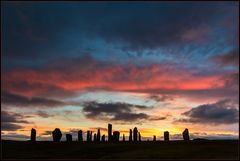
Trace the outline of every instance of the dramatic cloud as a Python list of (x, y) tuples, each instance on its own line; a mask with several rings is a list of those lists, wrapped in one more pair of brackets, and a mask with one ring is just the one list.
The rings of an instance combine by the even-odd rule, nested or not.
[(23, 126), (11, 123), (1, 123), (1, 129), (4, 131), (15, 131), (19, 129), (24, 128)]
[[(233, 5), (229, 5), (229, 8), (223, 8), (221, 3), (216, 4), (205, 4), (200, 2), (198, 3), (185, 2), (179, 5), (172, 5), (172, 3), (165, 2), (161, 3), (154, 4), (154, 7), (150, 5), (144, 8), (138, 8), (135, 12), (131, 13), (127, 16), (129, 18), (119, 19), (109, 27), (109, 24), (105, 22), (100, 28), (102, 32), (101, 35), (103, 37), (109, 42), (117, 42), (122, 45), (124, 50), (133, 51), (140, 51), (148, 49), (154, 49), (163, 47), (168, 47), (174, 45), (182, 45), (189, 42), (193, 43), (201, 41), (205, 41), (207, 42), (210, 40), (211, 34), (209, 34), (209, 30), (213, 25), (215, 23), (221, 24), (224, 19), (217, 21), (213, 21), (223, 12), (232, 14), (226, 15), (226, 19), (231, 15), (232, 16), (237, 17), (231, 13), (230, 8), (234, 10), (237, 7)], [(144, 12), (140, 12), (144, 10)]]
[[(22, 127), (22, 124), (28, 124), (29, 122), (24, 119), (28, 116), (23, 116), (23, 115), (11, 112), (3, 111), (1, 111), (1, 130), (6, 131), (15, 131), (24, 127), (23, 125)], [(20, 123), (21, 125), (19, 125)]]
[(216, 55), (210, 58), (210, 60), (211, 60), (221, 66), (234, 66), (238, 67), (239, 65), (239, 50), (240, 49), (236, 48), (227, 53), (223, 55)]
[[(168, 90), (190, 90), (211, 89), (219, 86), (223, 86), (224, 82), (218, 79), (222, 76), (222, 74), (216, 75), (196, 75), (193, 70), (171, 64), (154, 64), (143, 66), (131, 64), (126, 65), (118, 64), (111, 62), (98, 61), (89, 56), (84, 56), (77, 59), (68, 59), (51, 62), (50, 65), (40, 69), (19, 69), (7, 72), (4, 76), (3, 83), (4, 90), (22, 95), (39, 96), (43, 96), (47, 97), (49, 90), (51, 94), (52, 88), (49, 87), (55, 86), (65, 91), (68, 91), (73, 93), (80, 90), (99, 89), (122, 91), (129, 91), (133, 90), (138, 91), (144, 90), (149, 91), (157, 89)], [(38, 91), (31, 87), (35, 85), (41, 84), (42, 88), (38, 88)], [(18, 82), (26, 82), (24, 91), (21, 83), (19, 86)], [(64, 103), (48, 100), (55, 104), (61, 105)], [(56, 93), (55, 98), (59, 95), (60, 91)]]
[(222, 124), (230, 124), (237, 123), (239, 120), (239, 106), (237, 102), (229, 100), (222, 100), (212, 104), (207, 104), (201, 105), (192, 109), (182, 114), (190, 118), (186, 119), (181, 119), (180, 121), (184, 122), (210, 124), (217, 124), (215, 125)]
[(147, 106), (143, 106), (130, 104), (124, 103), (103, 103), (91, 102), (87, 102), (89, 103), (85, 103), (83, 110), (84, 113), (87, 118), (103, 120), (120, 121), (129, 122), (138, 121), (149, 118), (149, 117), (147, 114), (143, 113), (136, 113), (135, 114), (134, 109), (144, 109), (148, 108)]
[[(69, 50), (80, 51), (90, 47), (84, 45), (90, 39), (100, 38), (123, 49), (132, 51), (161, 48), (162, 47), (178, 45), (197, 42), (202, 39), (209, 42), (209, 36), (213, 39), (212, 43), (223, 37), (227, 38), (232, 35), (237, 35), (235, 30), (231, 30), (232, 26), (236, 28), (235, 21), (237, 21), (237, 15), (234, 11), (238, 8), (238, 4), (234, 2), (212, 2), (208, 3), (200, 2), (181, 2), (181, 4), (168, 2), (154, 3), (141, 3), (136, 4), (130, 3), (115, 3), (101, 4), (91, 3), (93, 4), (83, 3), (76, 5), (74, 3), (52, 5), (43, 2), (41, 6), (34, 4), (27, 4), (3, 3), (4, 10), (3, 29), (4, 29), (3, 40), (9, 43), (3, 43), (4, 53), (7, 53), (7, 57), (12, 58), (11, 62), (18, 60), (19, 64), (27, 66), (38, 66), (47, 59), (51, 59), (57, 56), (67, 56), (73, 52)], [(211, 34), (215, 28), (227, 30), (227, 33)], [(231, 27), (227, 27), (222, 24), (227, 20)], [(57, 15), (63, 10), (67, 12), (63, 15)], [(35, 60), (34, 63), (24, 61), (22, 60)], [(95, 48), (91, 43), (89, 46)], [(42, 11), (44, 7), (45, 12)]]
[(3, 104), (16, 106), (25, 107), (31, 107), (35, 108), (44, 107), (59, 107), (67, 105), (64, 102), (51, 99), (42, 98), (38, 97), (32, 97), (30, 98), (18, 95), (3, 91), (2, 93), (1, 100)]

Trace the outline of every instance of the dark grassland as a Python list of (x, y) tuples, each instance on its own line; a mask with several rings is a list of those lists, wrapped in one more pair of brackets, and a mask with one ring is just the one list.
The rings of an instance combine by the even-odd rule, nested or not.
[(90, 143), (82, 142), (84, 143), (74, 142), (61, 142), (57, 143), (44, 141), (33, 142), (23, 141), (12, 141), (2, 140), (2, 158), (5, 159), (149, 159), (216, 159), (239, 159), (239, 140), (214, 140), (192, 141), (184, 142), (186, 141), (171, 141), (167, 143), (160, 141), (153, 142), (151, 141), (145, 141), (134, 143), (123, 142), (117, 143)]

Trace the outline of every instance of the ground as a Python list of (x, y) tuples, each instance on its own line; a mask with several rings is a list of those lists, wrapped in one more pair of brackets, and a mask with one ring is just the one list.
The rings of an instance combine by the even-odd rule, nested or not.
[(90, 143), (82, 142), (84, 143), (74, 142), (61, 142), (57, 143), (44, 141), (33, 142), (25, 141), (12, 141), (2, 140), (2, 158), (5, 159), (70, 159), (149, 159), (216, 159), (239, 159), (239, 140), (213, 140), (187, 141), (171, 141), (167, 143), (162, 141), (158, 141), (154, 142), (147, 141), (135, 143), (122, 142), (114, 144), (115, 143)]

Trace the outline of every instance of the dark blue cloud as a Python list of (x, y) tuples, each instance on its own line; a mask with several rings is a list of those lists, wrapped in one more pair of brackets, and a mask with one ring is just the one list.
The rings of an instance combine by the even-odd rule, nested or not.
[(1, 91), (1, 101), (2, 103), (7, 105), (20, 107), (24, 108), (29, 107), (33, 107), (37, 108), (48, 107), (52, 108), (55, 107), (61, 107), (67, 105), (66, 103), (58, 100), (51, 99), (38, 97), (34, 97), (30, 98), (23, 96), (7, 92), (3, 91), (2, 93)]
[(184, 112), (183, 115), (190, 117), (187, 119), (182, 119), (178, 121), (183, 122), (197, 123), (214, 124), (229, 124), (238, 123), (239, 119), (239, 112), (237, 103), (231, 100), (222, 100), (212, 104), (207, 104), (201, 105), (191, 109), (191, 110)]
[[(171, 47), (171, 49), (188, 48), (195, 44), (196, 33), (203, 28), (207, 27), (209, 31), (204, 37), (206, 44), (217, 45), (219, 47), (226, 45), (229, 38), (235, 36), (237, 25), (236, 21), (237, 17), (236, 13), (238, 4), (234, 2), (178, 2), (174, 3), (170, 2), (153, 2), (149, 3), (143, 2), (138, 3), (118, 2), (107, 3), (79, 2), (66, 2), (62, 3), (48, 2), (35, 3), (31, 2), (21, 3), (13, 3), (3, 2), (3, 51), (6, 64), (13, 66), (38, 66), (47, 62), (47, 60), (65, 56), (71, 57), (95, 50), (95, 55), (100, 54), (108, 60), (107, 52), (109, 48), (114, 48), (115, 53), (138, 52), (143, 53), (148, 49), (152, 50)], [(187, 39), (192, 41), (185, 42), (182, 36), (192, 29), (198, 29), (195, 33), (188, 33)], [(99, 49), (96, 38), (106, 42), (106, 45), (102, 45)], [(93, 40), (94, 44), (89, 40)], [(174, 55), (177, 56), (174, 50)]]
[(114, 121), (137, 122), (143, 119), (148, 119), (149, 117), (150, 116), (144, 113), (136, 113), (135, 114), (134, 109), (144, 109), (149, 108), (146, 106), (129, 104), (125, 103), (102, 103), (92, 102), (88, 102), (83, 105), (84, 106), (83, 111), (86, 117), (89, 118), (99, 120), (109, 120)]
[(26, 116), (21, 115), (21, 114), (9, 112), (7, 111), (1, 111), (1, 130), (6, 131), (15, 131), (19, 129), (23, 128), (22, 124), (20, 126), (19, 123), (30, 124), (29, 123), (29, 122), (25, 120)]

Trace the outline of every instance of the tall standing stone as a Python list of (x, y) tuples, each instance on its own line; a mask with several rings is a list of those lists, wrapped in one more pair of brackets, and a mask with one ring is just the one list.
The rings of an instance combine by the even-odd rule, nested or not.
[(156, 136), (154, 135), (153, 137), (153, 141), (156, 141)]
[(78, 141), (82, 142), (83, 141), (82, 130), (79, 130), (78, 133)]
[(183, 134), (183, 139), (186, 141), (190, 140), (189, 137), (189, 132), (187, 128), (183, 131), (182, 136)]
[(94, 142), (98, 141), (97, 140), (97, 136), (95, 132), (94, 134)]
[(31, 141), (36, 141), (36, 131), (33, 127), (31, 130)]
[(132, 129), (130, 129), (129, 140), (131, 143), (132, 139)]
[(70, 134), (66, 134), (66, 140), (67, 142), (71, 142), (72, 140), (72, 135)]
[(87, 134), (87, 142), (90, 142), (90, 131), (88, 129)]
[(97, 136), (96, 141), (99, 142), (100, 142), (100, 136), (101, 138), (100, 129), (98, 129), (97, 134)]
[(102, 135), (102, 140), (101, 138), (102, 142), (105, 142), (105, 135)]
[(121, 141), (125, 142), (125, 135), (123, 133), (123, 140)]
[(139, 133), (139, 141), (141, 141), (141, 135), (139, 131), (138, 135)]
[(113, 141), (115, 142), (119, 142), (119, 140), (120, 132), (118, 131), (114, 131), (113, 134)]
[(169, 133), (170, 132), (166, 131), (164, 133), (164, 141), (169, 141)]
[(90, 134), (89, 139), (91, 143), (92, 141), (92, 131), (90, 131)]
[(138, 132), (137, 128), (135, 127), (133, 131), (133, 138), (134, 142), (137, 142), (137, 138)]
[(55, 142), (60, 142), (62, 135), (61, 130), (58, 128), (56, 128), (52, 133), (54, 143)]
[(110, 142), (112, 139), (112, 124), (108, 124), (108, 141)]

